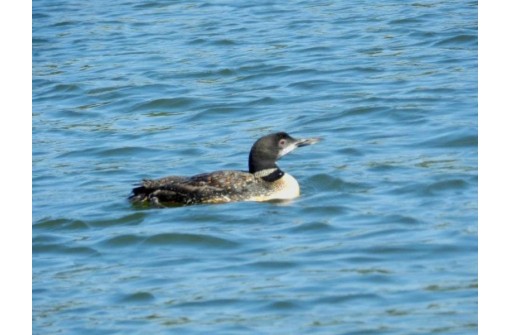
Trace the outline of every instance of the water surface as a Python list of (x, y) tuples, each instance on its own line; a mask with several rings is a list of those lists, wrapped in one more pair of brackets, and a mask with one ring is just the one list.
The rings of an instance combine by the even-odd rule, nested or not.
[[(477, 1), (303, 1), (283, 2), (74, 1), (33, 1), (33, 333), (38, 334), (452, 334), (477, 334), (477, 151)], [(134, 184), (144, 178), (201, 173), (221, 169), (246, 169), (249, 148), (260, 135), (283, 130), (297, 137), (324, 137), (324, 142), (300, 149), (280, 161), (279, 165), (300, 181), (303, 196), (290, 203), (238, 203), (144, 210), (134, 208), (125, 200)]]

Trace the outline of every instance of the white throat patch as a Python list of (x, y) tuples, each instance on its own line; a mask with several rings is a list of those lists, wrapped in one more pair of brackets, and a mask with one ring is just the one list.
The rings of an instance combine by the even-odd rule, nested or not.
[(294, 143), (290, 145), (281, 150), (278, 155), (278, 158), (280, 158), (285, 155), (289, 153), (297, 148), (296, 143), (295, 145)]

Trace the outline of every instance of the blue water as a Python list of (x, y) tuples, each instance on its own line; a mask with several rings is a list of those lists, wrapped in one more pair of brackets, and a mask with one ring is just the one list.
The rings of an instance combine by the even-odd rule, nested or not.
[[(477, 334), (477, 250), (478, 135), (477, 128), (477, 1), (195, 1), (119, 1), (33, 0), (33, 333), (41, 334)], [(323, 137), (324, 142), (297, 150), (278, 163), (301, 183), (302, 196), (291, 203), (237, 203), (158, 209), (134, 209), (126, 199), (133, 185), (143, 178), (196, 174), (221, 169), (247, 169), (247, 153), (256, 138), (274, 131), (286, 131), (296, 137)]]

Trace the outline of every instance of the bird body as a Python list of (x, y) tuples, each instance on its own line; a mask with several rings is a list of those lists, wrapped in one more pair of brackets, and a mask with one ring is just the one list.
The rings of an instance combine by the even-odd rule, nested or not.
[(227, 170), (195, 175), (190, 177), (178, 176), (171, 176), (153, 180), (143, 180), (140, 186), (133, 189), (130, 198), (131, 202), (142, 204), (146, 203), (158, 206), (169, 204), (187, 205), (201, 203), (221, 203), (239, 201), (254, 201), (287, 200), (299, 197), (300, 189), (297, 179), (279, 169), (275, 162), (279, 158), (298, 147), (316, 143), (319, 139), (309, 139), (297, 140), (284, 133), (276, 133), (260, 138), (253, 146), (249, 156), (249, 171), (241, 171)]

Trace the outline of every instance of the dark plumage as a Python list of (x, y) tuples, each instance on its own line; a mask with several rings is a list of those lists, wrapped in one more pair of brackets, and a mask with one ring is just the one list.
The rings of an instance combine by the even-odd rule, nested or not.
[(144, 180), (139, 187), (134, 188), (130, 200), (134, 203), (149, 203), (154, 205), (173, 204), (218, 203), (236, 201), (263, 201), (275, 199), (290, 199), (299, 195), (299, 186), (295, 179), (278, 168), (276, 161), (281, 157), (298, 147), (316, 143), (320, 140), (316, 138), (296, 140), (283, 131), (262, 137), (255, 142), (249, 154), (249, 171), (219, 171), (187, 177), (179, 176), (171, 176), (154, 180)]

